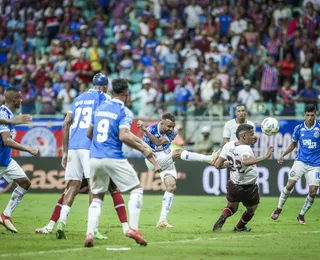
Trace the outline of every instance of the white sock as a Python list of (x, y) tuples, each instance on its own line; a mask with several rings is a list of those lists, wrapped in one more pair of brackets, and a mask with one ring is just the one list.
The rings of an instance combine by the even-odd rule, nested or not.
[(127, 222), (123, 222), (122, 224), (123, 232), (125, 235), (128, 230), (129, 228), (129, 226)]
[(313, 203), (314, 203), (315, 198), (313, 198), (308, 195), (305, 200), (305, 202), (300, 212), (300, 215), (305, 215), (310, 208), (311, 208)]
[(278, 207), (280, 209), (282, 209), (287, 199), (291, 193), (291, 192), (286, 189), (286, 187), (284, 187), (279, 198)]
[(173, 201), (174, 195), (174, 194), (167, 191), (164, 194), (162, 201), (162, 208), (159, 221), (165, 221), (167, 220), (167, 216), (169, 212)]
[(24, 194), (28, 191), (23, 188), (19, 186), (17, 186), (13, 192), (9, 201), (6, 208), (3, 213), (4, 213), (5, 216), (10, 217), (11, 217), (12, 212), (13, 212), (20, 202), (24, 195)]
[(212, 160), (212, 156), (210, 155), (204, 155), (197, 153), (191, 152), (184, 150), (181, 154), (181, 159), (186, 161), (195, 162), (193, 161), (202, 162), (210, 163)]
[(47, 229), (53, 229), (55, 225), (56, 222), (52, 220), (49, 220), (51, 221), (47, 224), (46, 228), (47, 226)]
[(91, 203), (88, 210), (88, 216), (87, 231), (87, 235), (91, 233), (92, 234), (94, 234), (94, 231), (97, 226), (101, 212), (101, 208), (103, 201), (97, 198), (94, 198)]
[(128, 204), (129, 214), (129, 224), (130, 228), (137, 230), (138, 230), (139, 222), (139, 218), (142, 206), (143, 188), (136, 188), (130, 192), (130, 196)]
[(59, 221), (64, 222), (62, 223), (66, 224), (67, 218), (70, 212), (71, 208), (67, 205), (63, 205), (61, 209)]
[(99, 222), (99, 218), (96, 225), (96, 226), (94, 230), (94, 232), (98, 232)]

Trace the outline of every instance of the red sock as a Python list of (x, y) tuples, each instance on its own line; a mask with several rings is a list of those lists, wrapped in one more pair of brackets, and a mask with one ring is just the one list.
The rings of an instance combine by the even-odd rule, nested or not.
[(240, 228), (238, 229), (242, 228), (253, 218), (254, 214), (250, 214), (245, 211), (242, 216), (240, 220), (237, 225), (237, 228)]
[(120, 192), (116, 192), (112, 194), (113, 201), (116, 212), (117, 210), (118, 217), (121, 223), (128, 222), (127, 219), (126, 209), (125, 206), (123, 198)]
[(51, 220), (55, 222), (57, 222), (60, 217), (60, 214), (63, 202), (64, 196), (64, 194), (62, 194), (62, 195), (58, 201), (50, 219)]
[(232, 209), (230, 207), (226, 207), (225, 209), (224, 207), (224, 211), (223, 209), (222, 215), (226, 217), (227, 218), (233, 215), (234, 214)]

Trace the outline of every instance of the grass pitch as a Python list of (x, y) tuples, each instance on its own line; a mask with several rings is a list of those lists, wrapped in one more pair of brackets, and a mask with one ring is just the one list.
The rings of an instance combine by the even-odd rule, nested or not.
[[(236, 233), (232, 231), (233, 227), (238, 221), (245, 207), (240, 207), (239, 211), (227, 220), (222, 232), (218, 233), (212, 233), (212, 226), (219, 216), (226, 203), (226, 199), (222, 197), (206, 197), (176, 196), (168, 220), (175, 228), (168, 230), (159, 230), (155, 226), (159, 216), (162, 196), (144, 196), (144, 203), (140, 221), (140, 225), (143, 236), (150, 244), (146, 247), (141, 247), (123, 235), (121, 226), (117, 218), (110, 196), (106, 196), (99, 225), (100, 231), (108, 236), (108, 240), (100, 241), (95, 240), (95, 248), (88, 249), (83, 247), (86, 229), (86, 224), (88, 205), (88, 195), (78, 195), (72, 208), (67, 225), (67, 240), (56, 240), (55, 233), (48, 235), (39, 235), (34, 233), (35, 229), (41, 227), (48, 222), (55, 204), (60, 194), (27, 194), (11, 217), (19, 233), (13, 234), (7, 231), (4, 227), (0, 226), (0, 260), (5, 259), (53, 259), (57, 260), (88, 259), (137, 259), (173, 259), (177, 260), (198, 259), (319, 259), (320, 214), (319, 205), (317, 199), (306, 217), (307, 225), (303, 226), (299, 225), (296, 218), (304, 202), (304, 198), (289, 198), (283, 212), (278, 221), (273, 221), (270, 217), (272, 210), (276, 207), (278, 198), (270, 198), (262, 197), (260, 205), (253, 220), (249, 224), (253, 231), (246, 233)], [(0, 194), (1, 212), (6, 205), (10, 194)], [(106, 248), (130, 248), (130, 251), (108, 251)], [(125, 202), (129, 197), (125, 195)]]

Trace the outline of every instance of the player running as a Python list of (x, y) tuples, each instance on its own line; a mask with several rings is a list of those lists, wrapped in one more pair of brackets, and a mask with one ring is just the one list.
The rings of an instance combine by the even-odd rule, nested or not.
[[(5, 210), (0, 217), (0, 223), (10, 231), (16, 233), (18, 232), (12, 223), (11, 214), (18, 205), (29, 188), (31, 183), (22, 168), (10, 157), (11, 149), (14, 149), (27, 152), (34, 156), (39, 156), (39, 150), (30, 148), (22, 145), (14, 141), (12, 137), (15, 133), (14, 125), (0, 125), (0, 178), (4, 177), (5, 180), (10, 184), (13, 180), (18, 185), (13, 192)], [(0, 107), (0, 116), (2, 121), (9, 122), (6, 120), (12, 120), (14, 117), (14, 112), (19, 109), (22, 101), (22, 96), (19, 90), (10, 86), (5, 92), (5, 104)]]
[[(175, 117), (169, 113), (163, 115), (161, 121), (146, 128), (142, 121), (138, 121), (138, 126), (144, 133), (143, 140), (152, 148), (156, 155), (156, 159), (162, 170), (160, 176), (166, 187), (166, 191), (162, 200), (162, 208), (159, 220), (156, 226), (160, 228), (172, 228), (173, 226), (168, 223), (167, 216), (171, 208), (176, 189), (177, 172), (174, 164), (176, 160), (180, 159), (191, 162), (204, 162), (212, 164), (215, 162), (216, 154), (208, 155), (204, 155), (180, 149), (169, 149), (171, 143), (179, 132), (175, 129)], [(152, 164), (146, 159), (146, 165), (150, 170), (154, 170)]]
[(246, 225), (253, 217), (256, 209), (259, 203), (260, 198), (257, 184), (255, 183), (258, 176), (256, 164), (269, 158), (274, 150), (271, 146), (265, 156), (261, 157), (255, 158), (252, 150), (250, 146), (255, 138), (253, 126), (248, 124), (241, 124), (236, 131), (236, 138), (240, 141), (232, 141), (225, 144), (215, 164), (216, 169), (229, 168), (230, 170), (230, 179), (227, 186), (227, 199), (228, 203), (218, 220), (213, 227), (213, 231), (220, 231), (224, 224), (227, 218), (235, 214), (238, 209), (240, 201), (246, 208), (246, 209), (237, 225), (234, 227), (234, 231), (249, 231), (252, 229)]
[(153, 164), (155, 168), (159, 171), (160, 167), (154, 159), (152, 151), (148, 145), (131, 133), (130, 130), (133, 116), (131, 111), (125, 105), (129, 95), (128, 84), (126, 79), (117, 79), (112, 82), (113, 94), (113, 99), (102, 104), (95, 113), (92, 118), (92, 122), (88, 130), (87, 135), (92, 141), (90, 152), (90, 182), (93, 199), (88, 212), (88, 222), (86, 239), (84, 247), (93, 247), (94, 239), (93, 232), (99, 220), (102, 205), (105, 193), (108, 189), (109, 182), (111, 178), (120, 190), (121, 192), (130, 190), (130, 198), (128, 203), (130, 227), (126, 234), (127, 237), (135, 239), (138, 244), (146, 246), (147, 242), (142, 237), (138, 227), (140, 213), (142, 205), (142, 200), (143, 190), (137, 175), (131, 164), (127, 161), (123, 155), (122, 148), (122, 142), (133, 148), (143, 153)]
[(311, 105), (306, 105), (304, 113), (304, 122), (295, 127), (292, 138), (292, 142), (280, 156), (277, 163), (283, 164), (285, 156), (293, 151), (297, 146), (299, 141), (299, 147), (296, 159), (289, 173), (289, 179), (279, 198), (278, 206), (271, 216), (272, 220), (277, 220), (287, 199), (293, 190), (294, 187), (298, 180), (304, 175), (307, 183), (309, 186), (309, 193), (301, 210), (297, 217), (299, 224), (305, 225), (306, 223), (304, 216), (311, 207), (314, 202), (320, 182), (320, 122), (316, 118), (316, 106), (309, 104)]

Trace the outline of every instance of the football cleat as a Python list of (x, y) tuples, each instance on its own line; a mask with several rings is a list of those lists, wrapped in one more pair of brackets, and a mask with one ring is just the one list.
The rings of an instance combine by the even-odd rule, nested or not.
[(58, 220), (57, 225), (56, 238), (59, 239), (66, 239), (65, 230), (65, 224), (63, 222), (59, 221)]
[(283, 209), (278, 208), (272, 213), (271, 217), (273, 220), (277, 220), (282, 210)]
[(304, 218), (304, 215), (299, 214), (297, 217), (297, 219), (299, 223), (299, 224), (304, 225), (306, 225), (306, 222)]
[(221, 215), (216, 223), (214, 224), (212, 232), (213, 230), (213, 232), (217, 232), (221, 231), (222, 228), (226, 220), (226, 217), (222, 215)]
[(52, 228), (48, 228), (47, 224), (46, 226), (45, 226), (42, 228), (37, 229), (36, 228), (35, 233), (40, 234), (51, 234), (53, 230)]
[(84, 247), (94, 247), (94, 235), (93, 237), (92, 233), (89, 233), (86, 237), (84, 245)]
[(94, 233), (94, 238), (99, 240), (103, 240), (108, 239), (108, 237), (103, 235), (98, 231), (97, 231), (95, 232)]
[(222, 150), (222, 148), (218, 148), (220, 149), (213, 151), (212, 155), (212, 159), (209, 163), (209, 164), (214, 165), (218, 158)]
[(1, 224), (8, 230), (14, 233), (18, 233), (17, 229), (14, 226), (12, 222), (12, 219), (11, 218), (4, 215), (4, 213), (2, 213), (0, 217), (0, 224)]
[(233, 231), (242, 232), (250, 232), (251, 230), (251, 228), (247, 226), (245, 226), (241, 228), (235, 227), (234, 227)]
[(141, 246), (145, 246), (147, 245), (147, 241), (146, 241), (142, 238), (141, 233), (139, 230), (134, 230), (130, 228), (129, 228), (128, 232), (127, 230), (126, 236), (135, 240), (137, 244), (140, 244)]
[(167, 221), (158, 221), (156, 227), (159, 228), (173, 228), (172, 224), (171, 226)]

